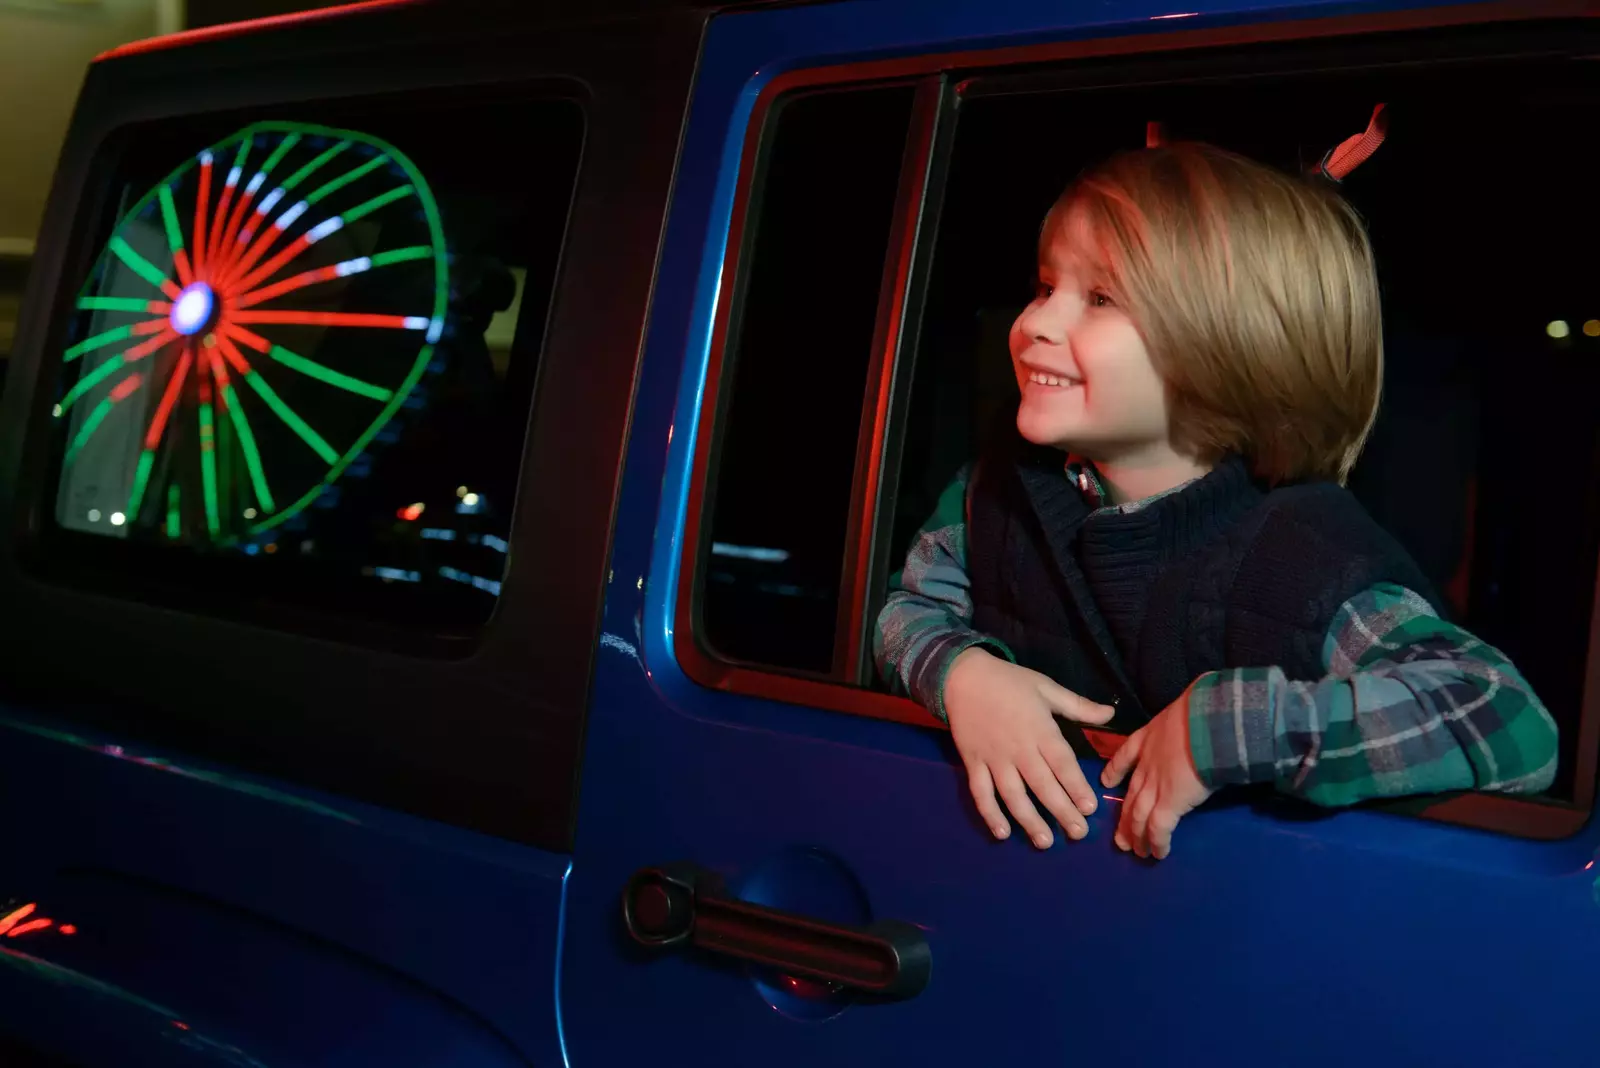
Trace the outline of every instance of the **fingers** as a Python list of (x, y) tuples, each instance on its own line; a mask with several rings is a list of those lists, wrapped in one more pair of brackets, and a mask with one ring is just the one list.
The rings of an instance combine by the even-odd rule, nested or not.
[(1142, 727), (1127, 738), (1113, 755), (1103, 770), (1101, 778), (1102, 785), (1109, 788), (1116, 787), (1137, 761), (1142, 750), (1147, 729)]
[(1048, 826), (1040, 816), (1027, 795), (1022, 778), (1015, 767), (995, 770), (996, 785), (999, 794), (1007, 809), (1037, 847), (1046, 848), (1051, 844), (1052, 838)]
[(1064, 739), (1058, 737), (1041, 745), (1041, 752), (1060, 785), (1071, 799), (1077, 811), (1086, 816), (1096, 811), (1098, 804), (1096, 792), (1084, 776), (1071, 747)]
[(1170, 852), (1172, 834), (1178, 821), (1167, 806), (1158, 805), (1151, 815), (1148, 827), (1149, 843), (1151, 854), (1157, 859), (1164, 859)]
[(1149, 820), (1157, 800), (1157, 791), (1152, 784), (1147, 783), (1141, 788), (1130, 812), (1132, 849), (1137, 855), (1144, 858), (1149, 856), (1148, 827)]
[(1074, 801), (1063, 788), (1052, 763), (1041, 753), (1035, 753), (1032, 758), (1026, 761), (1019, 769), (1034, 795), (1057, 820), (1070, 839), (1077, 840), (1086, 836), (1088, 831), (1087, 823)]
[(1041, 680), (1039, 692), (1055, 714), (1072, 721), (1094, 725), (1104, 724), (1111, 720), (1115, 712), (1114, 707), (1093, 702), (1049, 680)]
[(1135, 769), (1124, 796), (1117, 828), (1113, 840), (1117, 847), (1125, 851), (1134, 851), (1138, 842), (1134, 829), (1134, 811), (1145, 796), (1148, 776), (1145, 767), (1142, 765)]
[(982, 764), (969, 765), (969, 787), (980, 816), (997, 840), (1004, 840), (1010, 835), (1010, 825), (1000, 807), (995, 795), (994, 785), (989, 770)]

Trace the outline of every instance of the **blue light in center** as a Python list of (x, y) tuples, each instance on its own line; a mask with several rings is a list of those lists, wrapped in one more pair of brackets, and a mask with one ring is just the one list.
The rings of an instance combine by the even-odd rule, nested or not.
[(196, 334), (206, 327), (211, 319), (216, 300), (211, 289), (205, 282), (194, 282), (183, 289), (173, 304), (169, 316), (172, 327), (181, 334), (187, 336)]

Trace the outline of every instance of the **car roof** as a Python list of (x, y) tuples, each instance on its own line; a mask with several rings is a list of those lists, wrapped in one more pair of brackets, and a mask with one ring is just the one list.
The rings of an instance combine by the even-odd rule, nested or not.
[(419, 30), (431, 24), (456, 28), (472, 20), (493, 20), (496, 25), (526, 29), (584, 24), (673, 13), (693, 12), (708, 15), (728, 10), (827, 2), (834, 0), (544, 0), (536, 5), (523, 0), (358, 0), (299, 12), (247, 19), (132, 41), (104, 52), (94, 60), (99, 64), (152, 53), (205, 48), (212, 43), (248, 36), (288, 38), (309, 35), (342, 35), (349, 32), (379, 30), (381, 24), (403, 19)]

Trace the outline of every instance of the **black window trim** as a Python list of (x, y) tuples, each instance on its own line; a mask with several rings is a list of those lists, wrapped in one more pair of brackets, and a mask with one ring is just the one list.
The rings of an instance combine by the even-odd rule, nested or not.
[[(936, 229), (955, 113), (963, 96), (1083, 85), (1091, 78), (1117, 86), (1171, 74), (1175, 65), (1212, 59), (1198, 50), (1279, 43), (1326, 48), (1329, 39), (1346, 38), (1337, 66), (1357, 66), (1347, 55), (1367, 56), (1405, 31), (1480, 27), (1486, 23), (1511, 23), (1548, 41), (1553, 20), (1593, 19), (1593, 10), (1571, 0), (1543, 0), (1530, 4), (1496, 2), (1405, 12), (1319, 18), (1203, 30), (1185, 30), (853, 63), (791, 71), (771, 80), (757, 98), (747, 129), (714, 322), (690, 488), (674, 620), (674, 649), (688, 677), (710, 689), (937, 729), (946, 728), (915, 702), (862, 688), (872, 669), (865, 630), (892, 566), (882, 519), (897, 487), (904, 411), (913, 375), (900, 372), (915, 349), (933, 242), (916, 239)], [(727, 400), (722, 371), (742, 296), (740, 264), (748, 249), (773, 107), (791, 92), (828, 87), (874, 86), (920, 79), (895, 213), (860, 431), (833, 668), (827, 677), (726, 660), (713, 653), (700, 634), (699, 581), (709, 550), (708, 489)], [(1591, 819), (1600, 754), (1600, 582), (1597, 578), (1579, 721), (1573, 801), (1567, 802), (1474, 792), (1376, 802), (1374, 809), (1538, 840), (1566, 839), (1582, 830)], [(1122, 742), (1122, 736), (1090, 729), (1085, 732), (1100, 758), (1108, 758)], [(1067, 60), (1087, 61), (1094, 66), (1078, 70), (1059, 66)], [(1120, 61), (1116, 76), (1103, 70), (1112, 61)], [(1407, 49), (1391, 62), (1415, 60)], [(1130, 72), (1126, 59), (1148, 61)]]

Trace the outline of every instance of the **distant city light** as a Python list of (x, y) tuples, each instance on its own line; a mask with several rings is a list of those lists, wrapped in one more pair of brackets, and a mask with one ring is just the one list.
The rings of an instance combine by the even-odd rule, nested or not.
[(122, 526), (126, 521), (126, 516), (121, 512), (113, 512), (110, 517), (110, 523), (114, 526)]
[(426, 507), (425, 503), (421, 502), (416, 502), (408, 506), (399, 509), (397, 513), (398, 517), (407, 521), (414, 521), (422, 515)]
[(1590, 337), (1600, 337), (1600, 320), (1593, 319), (1586, 321), (1583, 325), (1583, 333)]
[(413, 570), (408, 570), (390, 567), (377, 567), (372, 570), (376, 576), (387, 581), (420, 582), (420, 572)]
[(469, 492), (461, 497), (463, 503), (469, 507), (474, 507), (480, 502), (480, 497), (477, 493)]
[(97, 509), (90, 509), (87, 514), (87, 517), (90, 522), (99, 522), (103, 514)]
[(470, 490), (465, 485), (457, 487), (456, 495), (460, 498), (465, 498)]
[(745, 546), (715, 541), (712, 546), (712, 555), (763, 562), (782, 562), (788, 560), (790, 554), (787, 550), (772, 548)]
[(1570, 328), (1568, 322), (1561, 320), (1557, 320), (1549, 323), (1546, 328), (1546, 332), (1549, 337), (1556, 339), (1562, 339), (1568, 337), (1570, 333)]
[(244, 510), (243, 515), (245, 519), (253, 519), (257, 517), (258, 513), (256, 509), (252, 507), (249, 507)]

